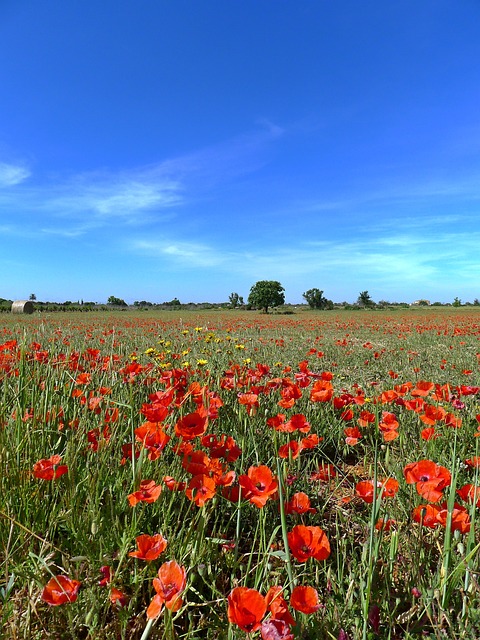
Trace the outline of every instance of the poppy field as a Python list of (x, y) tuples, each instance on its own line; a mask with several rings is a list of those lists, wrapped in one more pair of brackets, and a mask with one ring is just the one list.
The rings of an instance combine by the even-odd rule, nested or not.
[(290, 640), (294, 638), (332, 640), (480, 637), (480, 536), (477, 515), (480, 504), (480, 313), (466, 309), (318, 312), (301, 311), (287, 316), (244, 311), (44, 314), (0, 318), (0, 631), (6, 639), (229, 639)]

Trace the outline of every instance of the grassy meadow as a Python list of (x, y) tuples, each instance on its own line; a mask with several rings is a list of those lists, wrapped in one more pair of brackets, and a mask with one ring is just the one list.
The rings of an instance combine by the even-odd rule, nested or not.
[(64, 313), (0, 317), (0, 634), (14, 640), (113, 639), (316, 639), (323, 640), (480, 638), (480, 528), (476, 517), (480, 503), (480, 313), (472, 307), (348, 312), (298, 312), (290, 316), (245, 311)]

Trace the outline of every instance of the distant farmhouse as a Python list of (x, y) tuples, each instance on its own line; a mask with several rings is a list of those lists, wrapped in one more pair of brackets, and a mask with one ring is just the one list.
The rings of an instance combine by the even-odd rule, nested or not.
[(430, 300), (422, 299), (421, 299), (411, 303), (411, 306), (430, 306), (431, 304)]

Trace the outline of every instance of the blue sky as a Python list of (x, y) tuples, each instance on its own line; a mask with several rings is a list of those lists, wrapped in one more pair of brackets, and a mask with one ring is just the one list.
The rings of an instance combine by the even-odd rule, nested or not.
[(75, 0), (0, 0), (0, 298), (22, 299), (34, 292), (41, 301), (90, 300), (104, 303), (111, 294), (126, 300), (221, 302), (234, 291), (245, 297), (256, 280), (279, 280), (285, 288), (287, 301), (298, 304), (307, 288), (318, 287), (333, 301), (355, 301), (360, 291), (368, 290), (373, 300), (410, 301), (421, 298), (444, 302), (480, 298), (480, 5), (477, 0), (432, 0), (392, 2), (365, 0)]

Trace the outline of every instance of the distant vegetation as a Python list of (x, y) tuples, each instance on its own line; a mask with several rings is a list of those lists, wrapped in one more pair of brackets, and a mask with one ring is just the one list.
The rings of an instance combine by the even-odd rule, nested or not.
[[(278, 281), (258, 281), (252, 287), (246, 304), (242, 296), (235, 292), (230, 294), (228, 301), (218, 302), (181, 302), (177, 296), (170, 301), (154, 302), (145, 300), (135, 301), (131, 306), (122, 298), (113, 295), (107, 298), (107, 303), (81, 300), (75, 301), (68, 300), (61, 302), (38, 301), (34, 292), (27, 298), (35, 304), (35, 311), (42, 312), (76, 311), (83, 312), (136, 309), (145, 311), (152, 310), (175, 310), (242, 309), (248, 310), (257, 309), (267, 312), (272, 309), (277, 313), (292, 313), (297, 309), (307, 308), (322, 311), (346, 309), (347, 310), (360, 310), (364, 309), (375, 310), (416, 307), (463, 307), (480, 306), (480, 301), (477, 297), (471, 302), (462, 302), (458, 296), (448, 303), (432, 302), (426, 299), (421, 299), (410, 302), (403, 301), (399, 302), (382, 300), (375, 302), (366, 290), (359, 293), (357, 300), (353, 303), (348, 301), (334, 302), (324, 296), (323, 290), (316, 288), (312, 288), (303, 293), (304, 304), (295, 304), (285, 303), (284, 287)], [(0, 298), (0, 313), (11, 311), (13, 300)], [(20, 296), (18, 299), (27, 299)]]

